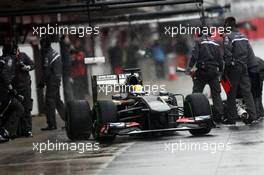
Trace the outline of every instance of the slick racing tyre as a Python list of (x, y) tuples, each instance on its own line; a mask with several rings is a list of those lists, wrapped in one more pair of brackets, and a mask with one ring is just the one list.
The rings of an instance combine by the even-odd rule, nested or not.
[[(211, 116), (212, 114), (210, 105), (208, 100), (205, 95), (204, 95), (200, 93), (195, 93), (187, 96), (184, 103), (184, 115), (187, 117), (207, 116)], [(194, 136), (202, 136), (208, 134), (211, 130), (211, 128), (210, 123), (213, 122), (209, 120), (204, 123), (203, 124), (201, 129), (195, 129), (188, 131)]]
[(207, 128), (198, 129), (190, 130), (189, 132), (194, 136), (202, 136), (208, 134), (211, 130), (211, 128), (209, 127), (205, 127)]
[(66, 114), (66, 130), (68, 138), (72, 140), (89, 139), (92, 129), (92, 115), (90, 107), (88, 102), (84, 100), (80, 100), (78, 101), (71, 101), (67, 103)]
[(206, 97), (206, 96), (200, 93), (189, 94), (185, 99), (184, 106), (184, 115), (187, 117), (205, 116), (211, 115), (211, 108), (209, 102), (209, 101)]
[(101, 129), (109, 123), (113, 123), (118, 121), (117, 118), (117, 106), (111, 101), (99, 101), (94, 105), (93, 112), (93, 123), (92, 134), (95, 140), (101, 143), (109, 143), (113, 142), (116, 136), (115, 134), (111, 134), (107, 133), (108, 134), (103, 134), (101, 133)]

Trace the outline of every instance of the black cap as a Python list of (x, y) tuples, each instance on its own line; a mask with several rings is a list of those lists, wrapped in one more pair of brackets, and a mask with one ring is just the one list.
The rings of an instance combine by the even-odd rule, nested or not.
[(51, 46), (51, 38), (49, 36), (45, 36), (41, 38), (40, 43), (42, 48), (50, 48)]
[(234, 17), (227, 17), (225, 20), (225, 25), (224, 23), (225, 27), (237, 28), (235, 27), (237, 27), (236, 20)]
[(210, 29), (210, 27), (208, 26), (201, 26), (200, 28), (199, 26), (199, 31), (198, 36), (201, 37), (202, 36), (206, 36), (211, 37), (212, 35)]
[(5, 44), (3, 46), (3, 50), (2, 48), (3, 55), (7, 55), (10, 54), (15, 55), (18, 48), (18, 45), (14, 42), (9, 41), (5, 42)]

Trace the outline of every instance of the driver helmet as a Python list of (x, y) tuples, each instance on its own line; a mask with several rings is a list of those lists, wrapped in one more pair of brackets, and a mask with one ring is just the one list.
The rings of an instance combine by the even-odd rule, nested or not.
[(136, 85), (131, 85), (131, 89), (130, 89), (132, 94), (140, 94), (145, 93), (144, 88), (142, 85), (138, 84)]

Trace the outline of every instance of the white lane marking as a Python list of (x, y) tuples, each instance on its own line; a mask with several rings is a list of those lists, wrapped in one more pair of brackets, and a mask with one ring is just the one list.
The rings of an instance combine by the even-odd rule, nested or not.
[(137, 142), (130, 142), (128, 143), (127, 144), (127, 145), (119, 150), (111, 157), (109, 161), (102, 166), (102, 168), (95, 174), (97, 175), (101, 174), (103, 171), (104, 170), (113, 162), (116, 158), (128, 149)]

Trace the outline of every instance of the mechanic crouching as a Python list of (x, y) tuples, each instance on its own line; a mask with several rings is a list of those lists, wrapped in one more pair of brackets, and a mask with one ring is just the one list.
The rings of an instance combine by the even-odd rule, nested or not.
[(19, 135), (23, 136), (24, 137), (32, 137), (32, 120), (31, 113), (33, 105), (33, 101), (31, 97), (31, 78), (29, 72), (33, 70), (34, 68), (34, 63), (25, 52), (20, 52), (18, 47), (17, 46), (16, 63), (16, 68), (14, 81), (13, 83), (14, 87), (18, 92), (18, 94), (22, 95), (24, 98), (22, 104), (24, 108), (24, 113), (21, 119)]
[(65, 114), (64, 109), (64, 105), (60, 97), (60, 89), (62, 74), (62, 63), (60, 55), (51, 47), (51, 38), (47, 37), (43, 37), (40, 42), (43, 61), (43, 74), (41, 83), (37, 86), (40, 88), (44, 88), (42, 87), (46, 86), (45, 106), (45, 111), (47, 119), (47, 127), (40, 129), (44, 131), (47, 130), (53, 130), (57, 129), (56, 116), (55, 108), (58, 112), (63, 121), (64, 119)]
[(236, 99), (237, 95), (238, 87), (240, 88), (241, 94), (246, 105), (248, 114), (249, 114), (247, 118), (243, 119), (246, 124), (250, 124), (257, 119), (255, 106), (253, 98), (251, 91), (251, 85), (250, 81), (249, 72), (253, 73), (258, 71), (258, 64), (250, 44), (247, 38), (238, 31), (236, 27), (236, 20), (232, 17), (228, 17), (225, 21), (225, 28), (229, 27), (232, 31), (228, 34), (225, 34), (224, 39), (224, 59), (226, 66), (225, 72), (230, 82), (231, 86), (230, 92), (227, 95), (227, 112), (223, 123), (228, 124), (235, 124), (235, 119), (238, 119), (236, 104)]
[(3, 46), (3, 54), (0, 58), (0, 113), (1, 111), (0, 120), (0, 142), (8, 141), (10, 138), (13, 139), (17, 137), (17, 132), (19, 121), (21, 116), (24, 112), (24, 109), (22, 105), (19, 101), (23, 100), (22, 96), (19, 96), (17, 92), (13, 87), (12, 84), (15, 74), (16, 59), (15, 56), (15, 48), (13, 44), (9, 43)]
[(210, 38), (210, 33), (206, 32), (206, 27), (202, 27), (200, 37), (195, 43), (194, 47), (192, 51), (192, 56), (187, 67), (186, 72), (187, 76), (191, 74), (191, 70), (195, 64), (197, 69), (193, 78), (193, 93), (202, 93), (206, 84), (208, 84), (210, 87), (212, 95), (213, 104), (216, 114), (213, 118), (215, 122), (220, 123), (224, 115), (223, 103), (220, 95), (221, 91), (219, 80), (220, 75), (223, 70), (223, 62), (220, 51), (220, 46), (215, 41)]

